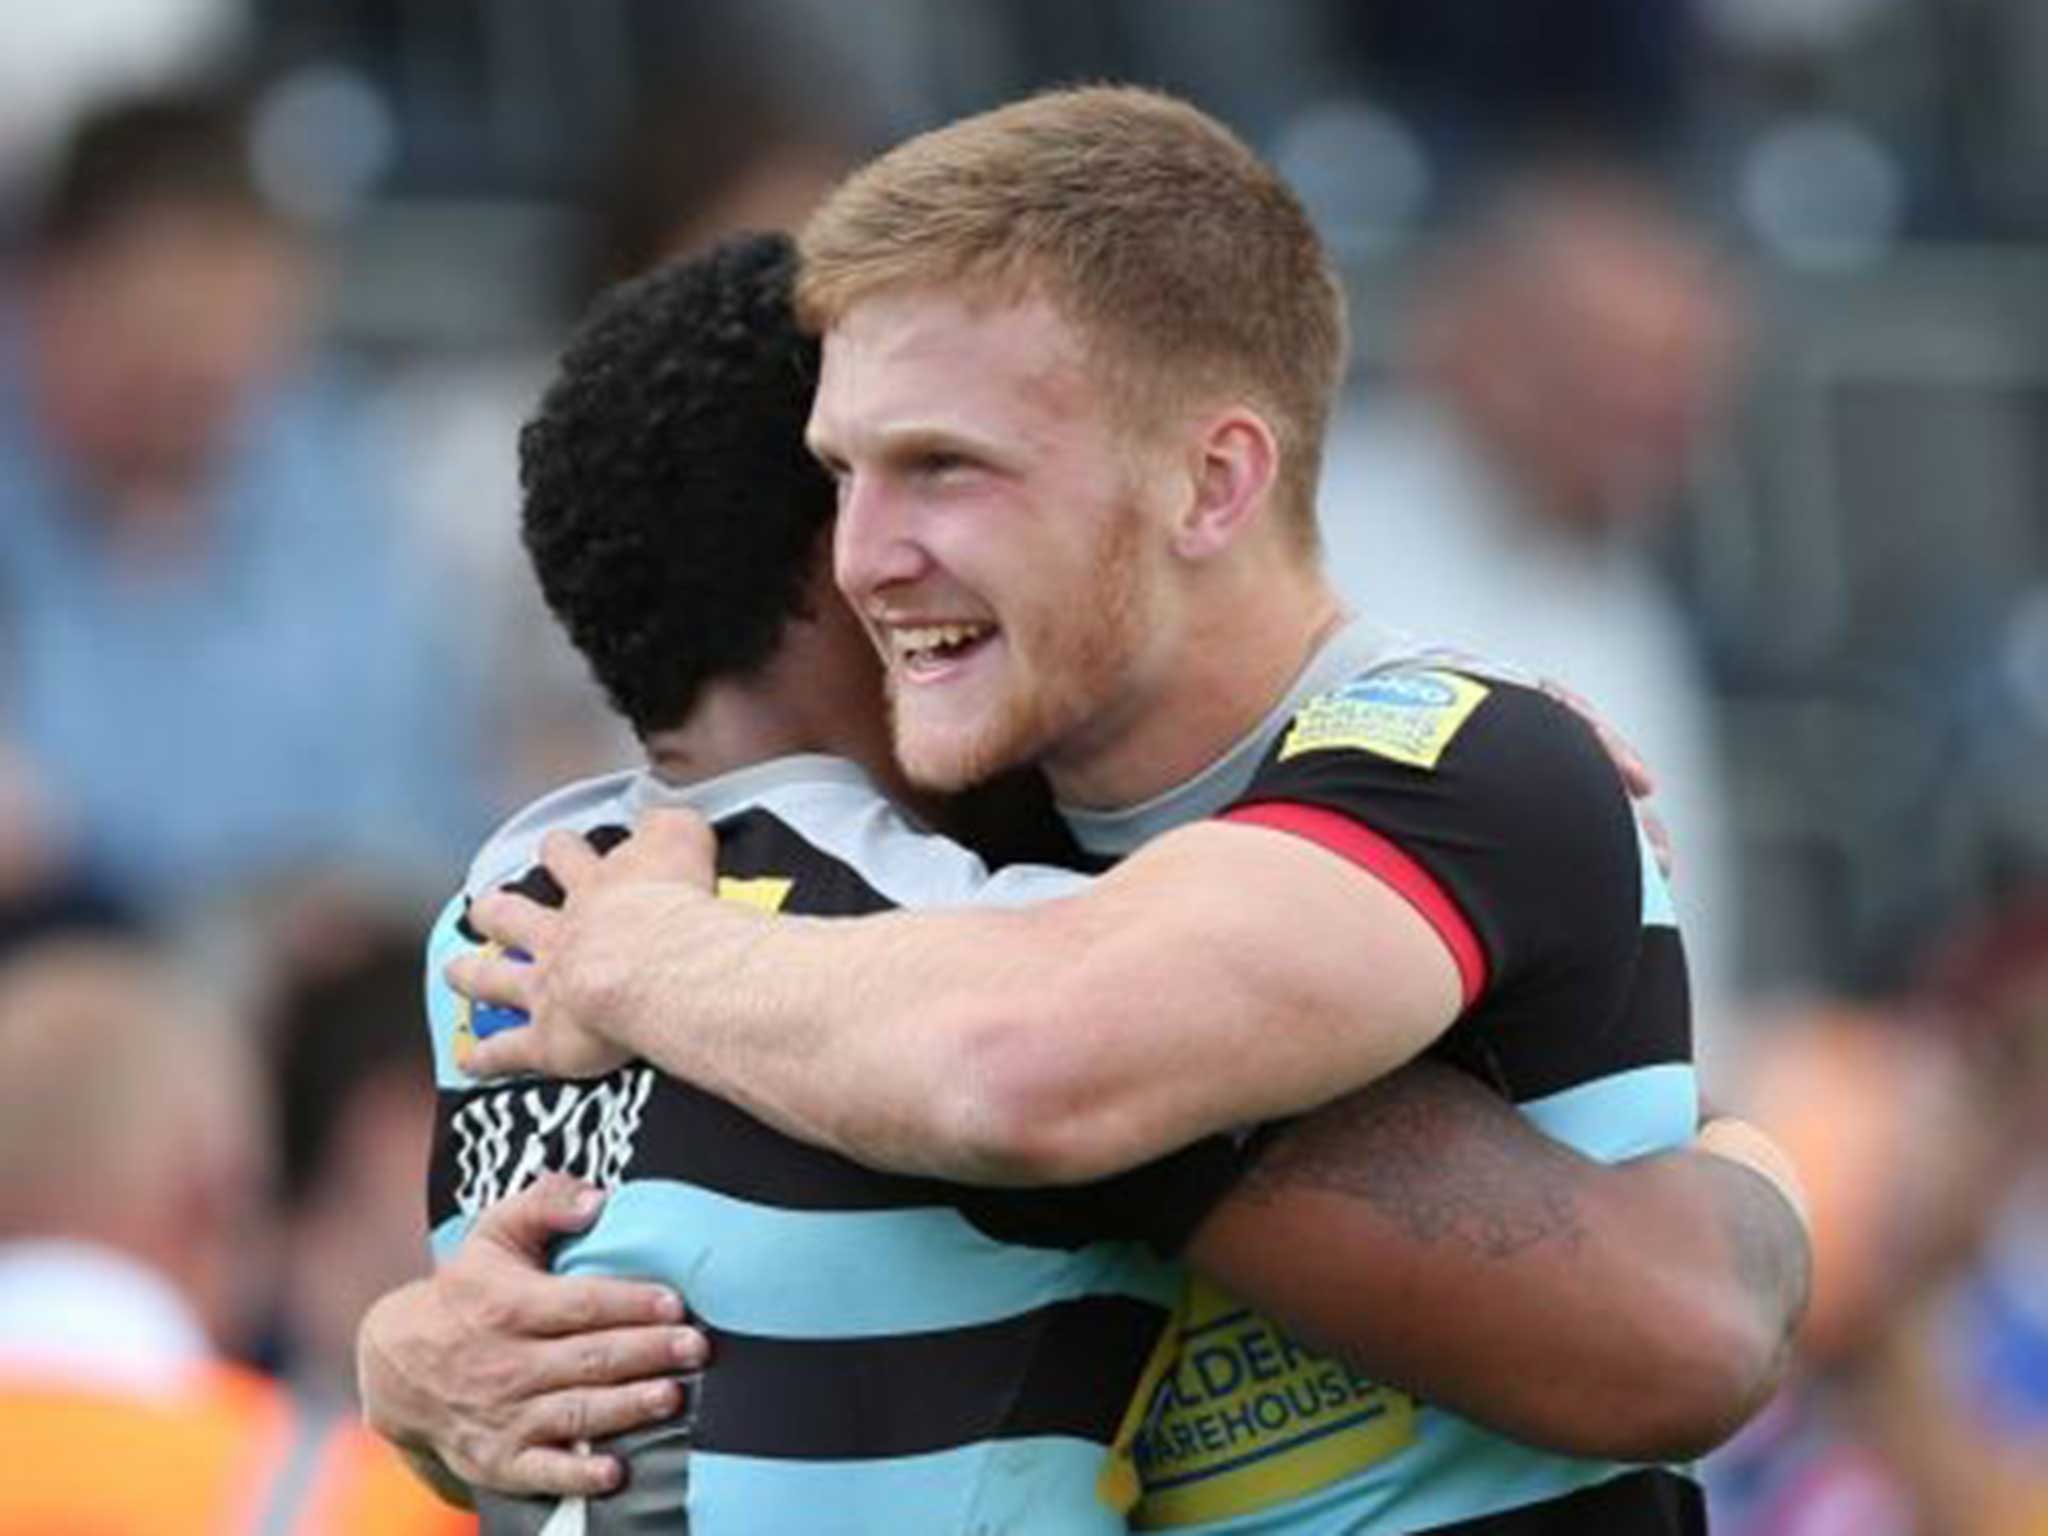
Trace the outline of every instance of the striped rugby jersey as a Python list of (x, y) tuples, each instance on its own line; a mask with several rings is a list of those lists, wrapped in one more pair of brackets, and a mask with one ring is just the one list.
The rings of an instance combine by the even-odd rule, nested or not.
[[(1548, 1133), (1598, 1159), (1618, 1160), (1687, 1143), (1698, 1118), (1684, 964), (1670, 894), (1610, 761), (1584, 723), (1535, 687), (1445, 652), (1416, 650), (1355, 622), (1329, 641), (1264, 725), (1198, 778), (1132, 812), (1068, 814), (1077, 838), (1094, 857), (1112, 861), (1173, 826), (1211, 815), (1268, 826), (1318, 842), (1400, 890), (1436, 928), (1460, 970), (1466, 1008), (1432, 1052), (1496, 1087)], [(1698, 1489), (1689, 1471), (1577, 1461), (1520, 1446), (1297, 1346), (1278, 1326), (1196, 1278), (1183, 1304), (1177, 1352), (1130, 1446), (1147, 1490), (1133, 1526), (1241, 1534), (1457, 1532), (1509, 1536), (1598, 1531), (1605, 1536), (1666, 1536), (1705, 1529)]]
[(484, 1023), (440, 978), (444, 961), (473, 939), (462, 918), (468, 898), (503, 883), (558, 900), (536, 858), (545, 832), (569, 828), (608, 848), (649, 804), (688, 803), (716, 825), (720, 895), (771, 910), (829, 917), (909, 906), (1023, 903), (1071, 891), (1080, 877), (1044, 867), (1014, 866), (992, 875), (958, 844), (915, 830), (849, 762), (795, 756), (675, 791), (638, 772), (573, 784), (520, 813), (487, 843), (429, 940), (427, 987), (440, 1100), (429, 1194), (437, 1256), (457, 1242), (480, 1210), (553, 1168), (612, 1190), (595, 1228), (557, 1250), (556, 1270), (652, 1278), (676, 1286), (712, 1340), (713, 1364), (698, 1383), (691, 1419), (625, 1442), (632, 1477), (625, 1493), (586, 1504), (487, 1499), (485, 1529), (504, 1532), (885, 1533), (1119, 1533), (1134, 1486), (1108, 1454), (1181, 1289), (1180, 1269), (1165, 1259), (1234, 1178), (1235, 1150), (1214, 1141), (1112, 1181), (1051, 1191), (979, 1189), (877, 1172), (785, 1137), (732, 1106), (636, 1063), (595, 1081), (478, 1084), (461, 1071), (461, 1038)]

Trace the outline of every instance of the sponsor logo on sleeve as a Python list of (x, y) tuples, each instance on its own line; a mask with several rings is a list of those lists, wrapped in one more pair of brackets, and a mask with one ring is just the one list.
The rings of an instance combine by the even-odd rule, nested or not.
[(562, 1172), (607, 1190), (618, 1188), (634, 1156), (636, 1141), (654, 1082), (652, 1069), (635, 1065), (592, 1081), (512, 1086), (481, 1095), (462, 1106), (450, 1120), (457, 1173), (455, 1203), (463, 1215), (473, 1217), (491, 1205), (529, 1186), (545, 1172)]
[(1306, 753), (1331, 750), (1362, 750), (1418, 768), (1434, 770), (1446, 748), (1491, 691), (1484, 685), (1454, 673), (1430, 670), (1363, 678), (1311, 700), (1296, 716), (1281, 746), (1278, 759), (1283, 762)]
[(1177, 1357), (1159, 1383), (1131, 1450), (1144, 1490), (1132, 1528), (1154, 1529), (1233, 1518), (1296, 1499), (1387, 1459), (1416, 1440), (1416, 1404), (1407, 1394), (1359, 1376), (1338, 1361), (1315, 1355), (1226, 1293), (1195, 1279), (1192, 1283)]

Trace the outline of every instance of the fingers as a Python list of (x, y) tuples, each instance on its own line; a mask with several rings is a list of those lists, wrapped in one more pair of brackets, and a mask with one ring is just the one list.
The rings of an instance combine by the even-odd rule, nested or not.
[(531, 955), (549, 952), (561, 922), (558, 912), (512, 890), (499, 888), (479, 896), (471, 903), (467, 914), (469, 922), (487, 939)]
[(1676, 851), (1668, 827), (1661, 817), (1644, 809), (1640, 814), (1646, 837), (1660, 871), (1668, 882), (1673, 878), (1677, 865)]
[(536, 1028), (509, 1029), (469, 1043), (459, 1056), (458, 1063), (464, 1073), (473, 1078), (484, 1080), (523, 1075), (552, 1075), (546, 1055), (546, 1038)]
[(681, 808), (654, 808), (643, 813), (627, 846), (634, 850), (644, 869), (701, 882), (707, 878), (716, 858), (716, 838), (708, 822), (695, 813)]
[(1638, 800), (1647, 799), (1655, 793), (1657, 782), (1647, 763), (1629, 742), (1611, 729), (1603, 726), (1597, 731), (1603, 745), (1614, 762), (1631, 797)]
[[(507, 1297), (512, 1326), (524, 1334), (563, 1338), (605, 1329), (646, 1325), (676, 1325), (686, 1316), (686, 1306), (673, 1290), (653, 1283), (594, 1276), (548, 1276), (545, 1281)], [(689, 1362), (676, 1358), (663, 1367), (670, 1369)]]
[(685, 883), (708, 891), (714, 886), (717, 851), (716, 837), (709, 823), (695, 812), (678, 806), (643, 810), (630, 836), (612, 848), (602, 861), (603, 874), (591, 873), (595, 881)]
[(1581, 709), (1581, 713), (1593, 728), (1602, 747), (1613, 762), (1632, 798), (1645, 799), (1655, 792), (1655, 780), (1644, 760), (1628, 740), (1604, 720)]
[(533, 1349), (525, 1365), (524, 1389), (531, 1396), (569, 1389), (659, 1382), (680, 1373), (701, 1370), (708, 1359), (708, 1341), (696, 1329), (675, 1327), (623, 1327), (553, 1339)]
[(586, 1230), (603, 1206), (603, 1192), (561, 1173), (548, 1172), (530, 1186), (488, 1207), (479, 1216), (467, 1244), (489, 1245), (514, 1256), (536, 1271), (545, 1269), (548, 1248), (557, 1237)]
[(540, 849), (541, 860), (566, 894), (574, 891), (596, 872), (600, 863), (600, 856), (583, 836), (558, 828), (543, 837)]
[(456, 1457), (457, 1469), (469, 1481), (506, 1494), (595, 1498), (618, 1488), (625, 1470), (616, 1457), (579, 1448), (584, 1444), (650, 1425), (676, 1415), (685, 1405), (688, 1386), (672, 1378), (632, 1385), (554, 1392), (526, 1404), (513, 1431), (504, 1435), (479, 1435)]
[(673, 1377), (619, 1386), (569, 1389), (537, 1397), (524, 1409), (516, 1436), (520, 1442), (531, 1445), (567, 1445), (600, 1440), (669, 1419), (681, 1411), (687, 1401), (687, 1385)]
[(444, 968), (444, 978), (455, 991), (477, 1003), (502, 1007), (531, 1013), (534, 1001), (532, 994), (535, 984), (531, 965), (492, 950), (476, 949), (462, 952), (450, 960)]
[(550, 1446), (527, 1446), (513, 1453), (501, 1468), (487, 1467), (471, 1480), (512, 1495), (598, 1498), (617, 1490), (623, 1478), (623, 1466), (615, 1456)]
[(1616, 766), (1631, 797), (1644, 800), (1655, 793), (1656, 779), (1646, 762), (1629, 741), (1606, 720), (1587, 699), (1554, 678), (1542, 678), (1539, 685), (1544, 692), (1577, 714), (1593, 729), (1603, 748)]

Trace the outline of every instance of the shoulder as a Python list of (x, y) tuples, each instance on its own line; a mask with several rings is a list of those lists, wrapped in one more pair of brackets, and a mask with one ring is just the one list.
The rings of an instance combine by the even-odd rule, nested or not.
[(622, 771), (574, 782), (547, 793), (513, 814), (486, 838), (471, 862), (463, 887), (470, 896), (521, 876), (538, 860), (540, 843), (549, 832), (560, 828), (584, 832), (605, 824), (625, 824), (631, 822), (630, 797), (642, 775), (634, 771)]
[(1419, 663), (1360, 674), (1306, 701), (1285, 723), (1262, 766), (1262, 775), (1288, 769), (1377, 778), (1400, 784), (1435, 778), (1473, 793), (1574, 787), (1601, 798), (1622, 797), (1619, 777), (1589, 726), (1565, 705), (1520, 678), (1438, 663)]
[(1304, 833), (1341, 851), (1361, 843), (1355, 827), (1369, 834), (1354, 860), (1378, 871), (1417, 865), (1428, 878), (1399, 888), (1439, 889), (1474, 932), (1490, 976), (1501, 980), (1562, 951), (1625, 943), (1636, 922), (1640, 880), (1635, 820), (1619, 775), (1589, 726), (1567, 707), (1526, 683), (1444, 665), (1420, 664), (1359, 675), (1306, 702), (1279, 731), (1260, 769), (1230, 816)]
[(1048, 866), (1015, 865), (993, 873), (979, 856), (959, 842), (921, 826), (877, 791), (849, 784), (825, 783), (787, 792), (765, 808), (818, 851), (847, 865), (892, 905), (911, 908), (977, 905), (1015, 905), (1069, 894), (1086, 884), (1086, 876)]

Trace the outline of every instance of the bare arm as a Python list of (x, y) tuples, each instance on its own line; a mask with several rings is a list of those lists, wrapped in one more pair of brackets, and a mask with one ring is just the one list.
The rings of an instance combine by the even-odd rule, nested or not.
[(1078, 895), (1025, 909), (898, 913), (863, 919), (772, 918), (708, 897), (710, 842), (701, 825), (676, 813), (653, 813), (633, 838), (602, 861), (573, 838), (550, 839), (545, 859), (568, 896), (559, 912), (501, 891), (477, 902), (471, 920), (488, 934), (535, 956), (529, 965), (480, 954), (458, 959), (449, 976), (461, 990), (528, 1011), (534, 1024), (479, 1043), (470, 1069), (588, 1075), (633, 1054), (739, 1104), (779, 1129), (877, 1166), (995, 1184), (1080, 1181), (1123, 1170), (1225, 1127), (1294, 1113), (1409, 1060), (1448, 1025), (1460, 1005), (1457, 973), (1436, 932), (1391, 888), (1318, 846), (1266, 829), (1206, 822), (1163, 836)]
[(1692, 1150), (1608, 1168), (1546, 1137), (1498, 1097), (1455, 1070), (1420, 1062), (1309, 1116), (1280, 1137), (1199, 1230), (1188, 1252), (1190, 1263), (1297, 1334), (1368, 1373), (1528, 1443), (1569, 1454), (1641, 1461), (1690, 1457), (1716, 1445), (1760, 1407), (1778, 1383), (1806, 1297), (1810, 1253), (1801, 1216), (1769, 1178), (1730, 1158)]

